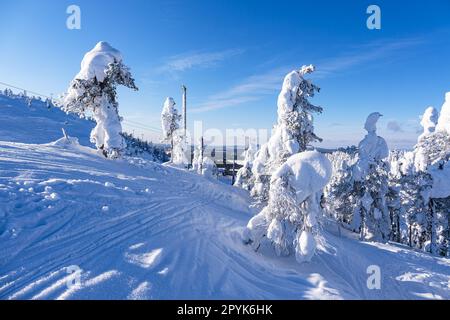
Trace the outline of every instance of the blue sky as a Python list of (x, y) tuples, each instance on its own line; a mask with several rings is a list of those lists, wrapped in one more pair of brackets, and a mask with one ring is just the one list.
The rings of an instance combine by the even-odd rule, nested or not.
[[(139, 93), (120, 89), (120, 112), (137, 133), (144, 133), (149, 139), (156, 140), (154, 128), (159, 128), (159, 115), (165, 96), (173, 96), (180, 106), (181, 84), (187, 84), (189, 92), (189, 127), (196, 120), (202, 120), (204, 128), (269, 128), (276, 122), (276, 101), (285, 73), (306, 64), (314, 64), (318, 69), (313, 81), (323, 89), (312, 101), (324, 107), (324, 113), (315, 118), (316, 131), (324, 140), (321, 146), (332, 147), (356, 143), (365, 135), (362, 126), (369, 112), (378, 111), (384, 114), (379, 133), (386, 138), (391, 147), (412, 147), (419, 131), (419, 117), (428, 105), (441, 108), (445, 92), (450, 90), (450, 0), (413, 1), (304, 1), (193, 1), (106, 1), (2, 0), (0, 14), (0, 81), (48, 94), (63, 93), (78, 70), (83, 55), (101, 40), (107, 41), (123, 53), (125, 63), (131, 68), (140, 89)], [(73, 3), (81, 7), (82, 18), (81, 30), (67, 30), (66, 25), (66, 8)], [(382, 30), (368, 30), (366, 9), (371, 3), (381, 7)]]

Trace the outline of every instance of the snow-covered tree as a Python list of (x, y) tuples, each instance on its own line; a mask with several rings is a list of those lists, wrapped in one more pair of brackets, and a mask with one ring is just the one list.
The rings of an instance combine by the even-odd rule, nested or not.
[(217, 167), (214, 161), (211, 159), (207, 157), (203, 157), (203, 159), (201, 169), (201, 174), (207, 178), (212, 178), (217, 176)]
[(291, 156), (297, 153), (305, 151), (310, 143), (322, 140), (314, 134), (313, 117), (313, 113), (321, 113), (323, 109), (310, 103), (309, 99), (313, 97), (320, 89), (310, 81), (304, 78), (307, 74), (314, 72), (314, 66), (304, 66), (299, 70), (295, 70), (291, 72), (285, 77), (282, 88), (278, 98), (278, 120), (273, 133), (267, 144), (263, 145), (261, 149), (257, 154), (252, 171), (255, 177), (255, 185), (252, 190), (252, 194), (260, 203), (265, 203), (268, 198), (270, 176)]
[(199, 138), (198, 142), (195, 148), (192, 163), (192, 171), (193, 171), (199, 174), (202, 174), (202, 169), (204, 154), (206, 147), (204, 143), (203, 137)]
[(257, 215), (249, 221), (244, 237), (246, 242), (250, 244), (257, 250), (263, 245), (272, 245), (278, 255), (288, 255), (294, 253), (298, 262), (309, 261), (315, 253), (316, 243), (315, 237), (318, 232), (318, 219), (321, 213), (320, 198), (323, 189), (330, 179), (332, 170), (330, 161), (322, 154), (316, 151), (307, 151), (292, 156), (271, 176), (269, 198), (267, 206)]
[(165, 101), (161, 115), (161, 120), (163, 135), (163, 142), (170, 142), (171, 146), (171, 155), (172, 153), (171, 162), (174, 164), (182, 167), (186, 167), (188, 162), (185, 152), (186, 148), (184, 134), (180, 129), (179, 123), (182, 117), (178, 112), (178, 111), (175, 107), (176, 104), (173, 98), (167, 97)]
[(430, 245), (429, 251), (444, 256), (449, 255), (450, 231), (450, 225), (449, 221), (450, 217), (450, 91), (445, 95), (445, 101), (442, 107), (435, 131), (421, 136), (418, 143), (415, 148), (414, 153), (415, 157), (414, 162), (415, 170), (421, 174), (428, 177), (428, 183), (431, 187), (428, 195), (429, 199), (429, 212), (427, 216), (427, 232), (426, 236)]
[(343, 225), (349, 228), (353, 215), (357, 198), (354, 194), (354, 184), (352, 172), (352, 169), (357, 159), (356, 154), (356, 149), (349, 149), (345, 150), (339, 150), (327, 155), (327, 157), (332, 164), (333, 172), (331, 179), (324, 191), (324, 201), (323, 206), (327, 213)]
[(359, 227), (361, 239), (368, 240), (389, 241), (391, 224), (389, 212), (387, 207), (386, 198), (388, 191), (388, 177), (389, 165), (386, 159), (389, 155), (389, 151), (385, 140), (376, 134), (376, 124), (378, 120), (382, 115), (376, 112), (369, 115), (367, 119), (364, 127), (368, 133), (360, 143), (358, 149), (358, 161), (355, 166), (353, 174), (354, 176), (356, 194), (360, 197), (354, 214), (352, 223), (354, 228)]
[(255, 148), (253, 144), (249, 144), (249, 146), (244, 154), (244, 162), (242, 168), (239, 169), (236, 176), (236, 181), (234, 186), (242, 188), (249, 191), (252, 189), (254, 184), (253, 179), (252, 170), (253, 162), (255, 155)]
[(120, 52), (112, 47), (106, 42), (99, 42), (94, 48), (85, 55), (82, 61), (80, 71), (74, 78), (64, 99), (63, 108), (66, 112), (78, 113), (83, 118), (88, 112), (96, 122), (96, 126), (91, 133), (91, 140), (96, 146), (106, 157), (113, 158), (120, 157), (125, 145), (121, 133), (122, 131), (121, 120), (118, 109), (119, 105), (117, 101), (117, 86), (120, 85), (130, 88), (134, 90), (138, 90), (132, 77), (128, 67), (123, 64)]
[(445, 101), (441, 109), (437, 125), (436, 126), (436, 131), (443, 132), (445, 132), (450, 135), (450, 92), (447, 92), (445, 96)]

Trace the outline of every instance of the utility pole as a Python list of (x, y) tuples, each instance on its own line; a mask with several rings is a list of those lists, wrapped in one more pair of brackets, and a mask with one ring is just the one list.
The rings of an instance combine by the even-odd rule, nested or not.
[(200, 143), (201, 144), (200, 153), (200, 165), (199, 163), (200, 174), (204, 173), (203, 172), (203, 166), (204, 150), (204, 139), (202, 135)]
[(182, 85), (182, 97), (183, 119), (183, 123), (184, 137), (186, 140), (187, 124), (187, 89), (185, 85)]

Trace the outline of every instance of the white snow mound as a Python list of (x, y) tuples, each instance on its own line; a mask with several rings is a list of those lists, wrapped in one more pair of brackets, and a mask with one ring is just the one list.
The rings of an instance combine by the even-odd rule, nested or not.
[(106, 76), (105, 71), (109, 64), (122, 61), (122, 56), (120, 52), (105, 41), (101, 41), (90, 51), (86, 53), (81, 63), (81, 70), (75, 78), (82, 80), (86, 80), (93, 79), (95, 76), (99, 82), (102, 82)]
[(290, 181), (292, 185), (297, 191), (297, 198), (300, 203), (304, 201), (309, 196), (323, 189), (326, 185), (331, 177), (332, 171), (332, 166), (330, 162), (326, 157), (326, 156), (316, 151), (308, 151), (291, 156), (274, 174), (272, 179), (280, 178), (288, 172), (285, 171), (290, 171)]

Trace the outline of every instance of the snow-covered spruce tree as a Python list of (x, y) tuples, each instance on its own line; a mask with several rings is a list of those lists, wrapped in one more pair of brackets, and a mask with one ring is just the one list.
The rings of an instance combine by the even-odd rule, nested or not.
[(403, 184), (402, 181), (403, 177), (402, 170), (402, 162), (405, 152), (401, 150), (392, 150), (389, 155), (390, 170), (388, 176), (388, 183), (387, 204), (390, 215), (391, 225), (391, 240), (402, 244), (402, 235), (407, 231), (405, 218), (406, 216), (405, 211), (405, 207), (402, 203), (402, 196), (401, 198)]
[(161, 114), (161, 121), (163, 136), (163, 142), (169, 142), (171, 146), (171, 156), (172, 154), (171, 160), (173, 163), (174, 155), (174, 149), (176, 137), (176, 133), (179, 128), (179, 121), (181, 120), (181, 116), (178, 111), (175, 107), (176, 103), (172, 97), (167, 97), (164, 103), (163, 108)]
[[(365, 124), (365, 128), (368, 132), (364, 139), (360, 142), (358, 149), (358, 161), (355, 166), (353, 171), (356, 193), (359, 197), (356, 210), (353, 217), (353, 225), (356, 229), (359, 223), (360, 236), (362, 240), (388, 241), (390, 236), (390, 231), (391, 223), (386, 201), (386, 197), (388, 190), (388, 177), (389, 165), (386, 159), (389, 155), (389, 151), (385, 140), (376, 134), (376, 124), (378, 120), (382, 115), (376, 112), (369, 115)], [(358, 222), (358, 214), (360, 218)]]
[(305, 151), (310, 143), (322, 140), (314, 134), (313, 117), (313, 113), (321, 113), (323, 109), (310, 103), (308, 99), (312, 98), (320, 89), (309, 81), (303, 77), (315, 71), (314, 65), (304, 66), (299, 70), (295, 70), (291, 72), (285, 77), (282, 88), (278, 98), (278, 120), (273, 134), (267, 143), (261, 147), (256, 156), (252, 171), (255, 177), (255, 184), (251, 194), (259, 203), (267, 203), (268, 197), (270, 176), (291, 156), (297, 153)]
[(128, 68), (123, 64), (121, 55), (119, 51), (113, 48), (106, 42), (99, 42), (94, 48), (84, 56), (81, 65), (81, 69), (72, 82), (64, 99), (63, 108), (66, 112), (76, 113), (84, 118), (88, 112), (93, 118), (97, 124), (91, 133), (91, 140), (96, 146), (106, 157), (113, 158), (119, 158), (125, 146), (121, 134), (122, 130), (121, 121), (118, 110), (117, 93), (116, 89), (119, 84), (134, 90), (138, 90)]
[(322, 154), (316, 151), (308, 151), (293, 155), (287, 159), (281, 167), (273, 173), (270, 183), (269, 201), (266, 207), (257, 215), (250, 220), (244, 235), (244, 240), (257, 250), (262, 246), (272, 246), (278, 255), (288, 255), (294, 253), (298, 262), (310, 261), (315, 252), (316, 246), (316, 238), (318, 231), (318, 219), (321, 213), (320, 202), (322, 190), (330, 178), (332, 169), (329, 160)]
[(202, 170), (204, 154), (205, 152), (206, 146), (204, 143), (203, 137), (199, 138), (199, 139), (195, 148), (192, 163), (192, 171), (196, 172), (198, 174), (202, 174)]
[(185, 153), (185, 148), (183, 134), (179, 127), (179, 122), (182, 117), (178, 112), (178, 111), (175, 107), (176, 104), (173, 98), (167, 97), (165, 101), (161, 115), (161, 120), (163, 135), (163, 142), (170, 142), (171, 146), (171, 163), (181, 167), (186, 167), (188, 162)]
[(430, 176), (432, 188), (429, 195), (430, 199), (429, 203), (430, 217), (431, 223), (429, 240), (430, 246), (429, 250), (433, 253), (445, 256), (449, 256), (450, 210), (450, 91), (445, 95), (445, 101), (442, 107), (435, 131), (422, 136), (415, 148), (415, 167), (416, 171), (424, 172)]
[(245, 152), (244, 157), (244, 162), (242, 168), (239, 169), (236, 176), (236, 181), (234, 186), (245, 189), (245, 190), (250, 191), (254, 185), (252, 171), (253, 162), (255, 155), (255, 148), (253, 144), (249, 144), (249, 146)]
[(347, 150), (339, 150), (327, 155), (327, 157), (332, 164), (333, 170), (332, 176), (324, 191), (324, 201), (323, 206), (328, 215), (332, 217), (348, 228), (352, 220), (353, 213), (355, 206), (356, 198), (353, 192), (354, 185), (352, 173), (352, 168), (356, 161), (356, 150), (349, 149)]

